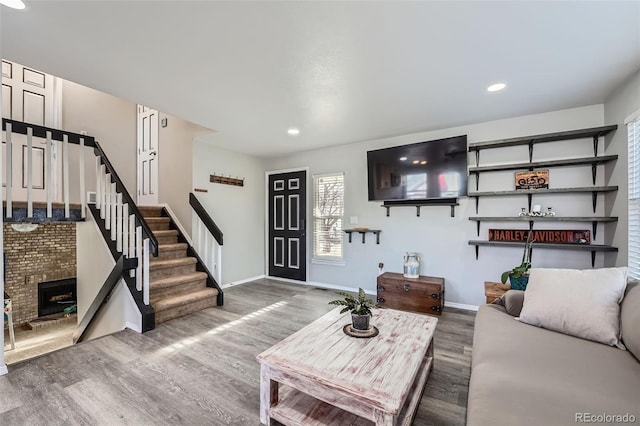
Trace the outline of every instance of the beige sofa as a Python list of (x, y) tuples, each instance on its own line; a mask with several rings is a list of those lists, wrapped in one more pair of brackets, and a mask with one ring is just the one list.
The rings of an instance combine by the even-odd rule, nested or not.
[(481, 305), (476, 318), (473, 344), (472, 369), (469, 390), (467, 417), (467, 426), (511, 426), (574, 425), (582, 423), (611, 424), (640, 423), (640, 285), (629, 285), (621, 305), (621, 327), (622, 341), (629, 350), (625, 351), (609, 346), (518, 322), (514, 317), (519, 315), (525, 293), (510, 290), (503, 299), (504, 306), (494, 305)]

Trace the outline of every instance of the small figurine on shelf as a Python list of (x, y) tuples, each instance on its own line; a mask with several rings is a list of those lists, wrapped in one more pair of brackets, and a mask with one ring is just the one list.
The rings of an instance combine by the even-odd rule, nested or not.
[(524, 207), (522, 209), (521, 207), (521, 212), (519, 213), (519, 217), (524, 217), (529, 216), (529, 214)]
[(544, 215), (550, 217), (555, 216), (556, 214), (552, 209), (552, 207), (548, 207), (548, 208)]

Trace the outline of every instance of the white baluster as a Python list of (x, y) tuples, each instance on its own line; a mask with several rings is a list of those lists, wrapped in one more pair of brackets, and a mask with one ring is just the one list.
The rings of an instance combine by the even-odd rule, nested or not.
[(117, 222), (117, 217), (116, 213), (117, 209), (117, 196), (116, 183), (111, 183), (111, 216), (110, 214), (111, 223), (110, 227), (111, 233), (111, 240), (114, 241), (116, 240)]
[(116, 248), (118, 252), (123, 252), (123, 211), (122, 198), (122, 194), (117, 193), (116, 198)]
[(85, 213), (86, 205), (85, 178), (85, 152), (84, 148), (85, 146), (85, 142), (84, 138), (80, 138), (79, 169), (80, 167), (80, 190), (81, 212), (81, 218), (86, 218), (86, 211)]
[(63, 138), (63, 193), (65, 212), (65, 218), (70, 218), (69, 179), (69, 148), (68, 135), (64, 133)]
[(6, 157), (7, 155), (6, 164), (6, 218), (12, 218), (12, 124), (7, 122), (6, 127)]
[(33, 217), (33, 200), (32, 187), (33, 153), (32, 146), (33, 130), (30, 126), (27, 129), (27, 188), (27, 217)]
[(143, 301), (145, 305), (149, 305), (149, 283), (150, 279), (149, 274), (149, 259), (150, 255), (149, 246), (149, 238), (145, 238), (143, 244)]
[(105, 210), (104, 208), (105, 214), (105, 229), (110, 231), (111, 222), (110, 217), (111, 219), (111, 174), (108, 172), (105, 176)]
[(102, 205), (102, 187), (101, 182), (102, 178), (101, 171), (100, 157), (96, 157), (96, 207), (99, 211), (100, 210)]
[(142, 251), (142, 227), (138, 226), (136, 229), (136, 256), (138, 260), (138, 265), (136, 269), (136, 289), (141, 292), (142, 288), (142, 270), (143, 266)]
[(129, 234), (129, 222), (128, 203), (124, 203), (122, 207), (121, 220), (122, 238), (121, 242), (123, 255), (128, 258), (129, 252), (129, 240), (128, 242)]
[(222, 285), (221, 276), (221, 268), (222, 246), (218, 245), (217, 248), (217, 259), (215, 267), (216, 271), (215, 273), (216, 279), (219, 285)]
[(136, 215), (132, 214), (129, 217), (129, 242), (128, 240), (129, 248), (129, 258), (134, 258), (135, 256), (135, 236), (136, 238), (135, 229), (135, 216)]
[(45, 180), (47, 203), (47, 218), (52, 218), (53, 187), (53, 171), (52, 169), (53, 157), (52, 134), (49, 130), (46, 133), (45, 158), (45, 173), (46, 177)]
[(106, 220), (106, 213), (108, 209), (107, 204), (107, 195), (108, 187), (106, 184), (107, 177), (105, 165), (101, 165), (101, 177), (100, 181), (102, 198), (102, 207), (100, 211), (100, 215), (101, 219)]

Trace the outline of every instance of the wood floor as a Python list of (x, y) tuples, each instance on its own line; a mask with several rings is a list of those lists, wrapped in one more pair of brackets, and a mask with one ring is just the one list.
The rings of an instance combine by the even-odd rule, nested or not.
[[(206, 310), (161, 324), (154, 330), (143, 335), (127, 330), (9, 366), (9, 374), (0, 377), (0, 425), (174, 425), (259, 425), (259, 366), (254, 356), (332, 309), (326, 302), (337, 297), (330, 291), (261, 280), (228, 289), (225, 293), (225, 307)], [(465, 421), (474, 316), (474, 312), (446, 309), (437, 326), (435, 341), (435, 367), (429, 379), (414, 425), (463, 425)]]

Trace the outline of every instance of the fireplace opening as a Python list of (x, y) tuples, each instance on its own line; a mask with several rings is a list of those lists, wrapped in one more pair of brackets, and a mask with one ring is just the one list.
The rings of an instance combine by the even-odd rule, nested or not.
[(77, 283), (76, 278), (65, 279), (38, 283), (38, 316), (41, 317), (58, 313), (63, 312), (65, 308), (72, 306), (77, 303)]

